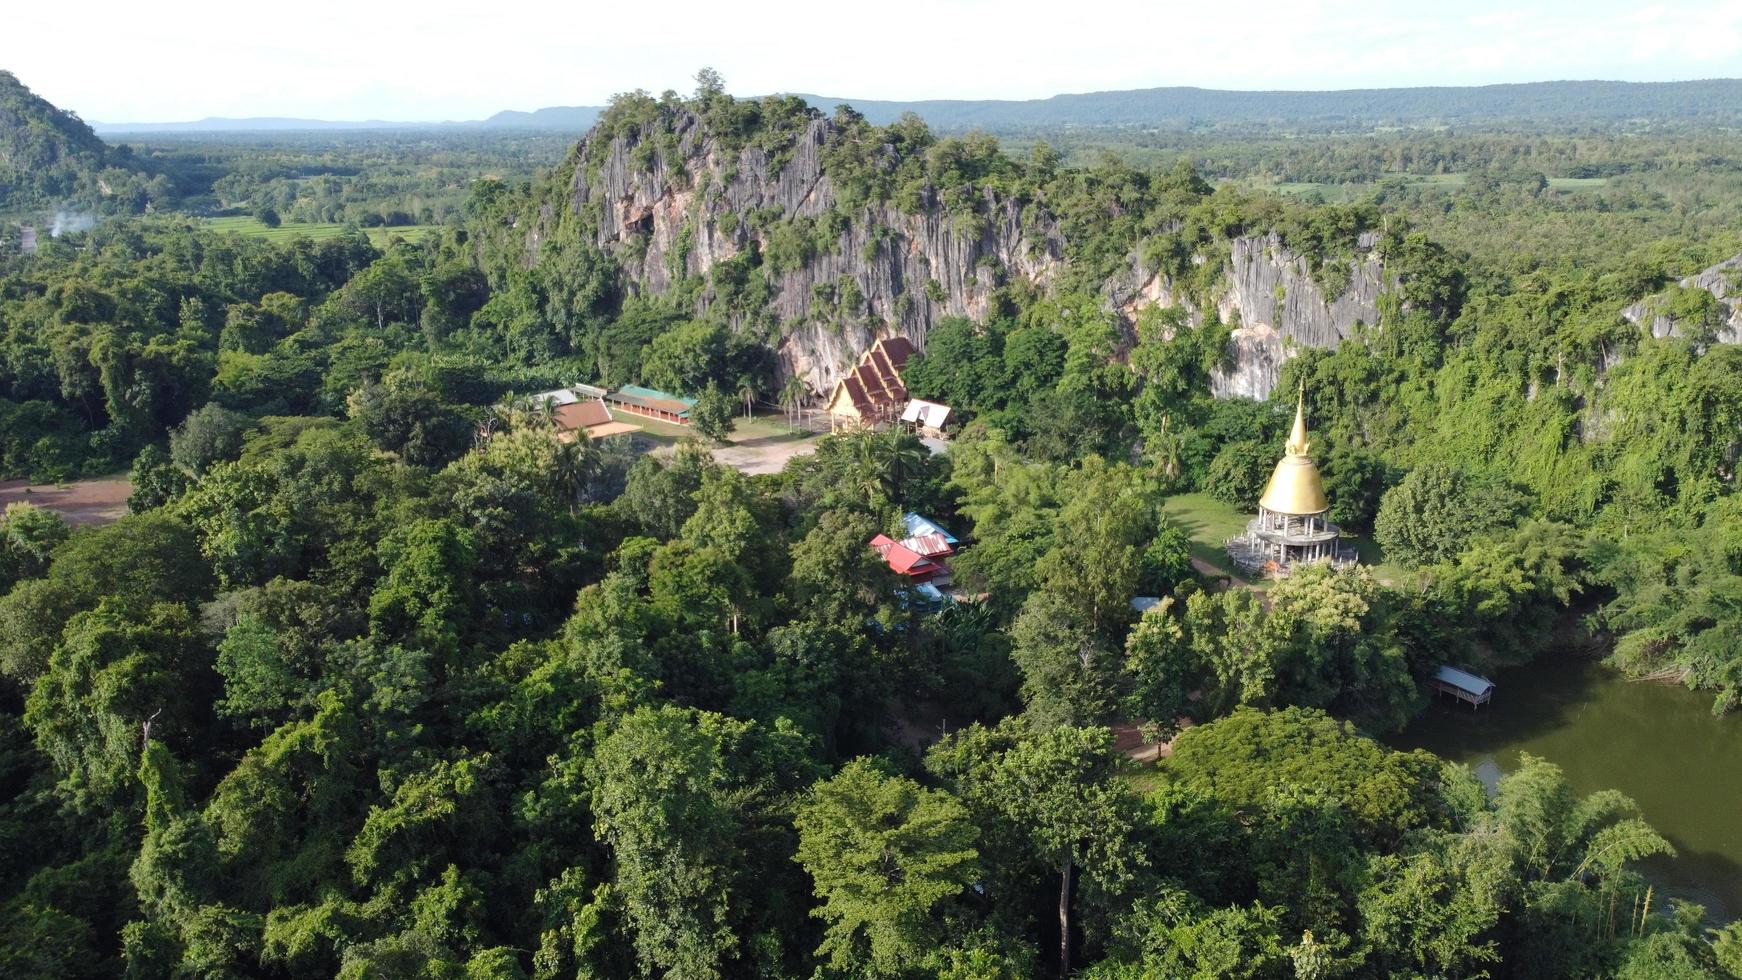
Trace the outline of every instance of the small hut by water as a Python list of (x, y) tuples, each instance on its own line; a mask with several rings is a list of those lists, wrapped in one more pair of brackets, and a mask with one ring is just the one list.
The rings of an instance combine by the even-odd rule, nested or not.
[(1448, 665), (1442, 665), (1436, 672), (1430, 684), (1437, 694), (1446, 694), (1471, 705), (1473, 709), (1487, 703), (1492, 699), (1495, 684), (1486, 678)]

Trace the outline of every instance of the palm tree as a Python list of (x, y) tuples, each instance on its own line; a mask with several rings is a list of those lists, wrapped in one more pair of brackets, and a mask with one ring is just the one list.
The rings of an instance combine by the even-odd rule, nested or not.
[(738, 380), (737, 394), (743, 399), (745, 408), (744, 417), (749, 420), (753, 415), (754, 400), (759, 391), (760, 386), (756, 379), (751, 374), (743, 374)]
[(879, 432), (865, 430), (854, 434), (853, 453), (856, 488), (864, 494), (868, 505), (875, 507), (879, 499), (898, 500), (907, 477), (922, 465), (926, 450), (917, 440), (898, 430)]
[(1177, 432), (1169, 430), (1169, 417), (1164, 416), (1158, 432), (1148, 440), (1145, 450), (1145, 454), (1167, 482), (1171, 483), (1178, 478), (1181, 472), (1184, 440)]
[(788, 423), (789, 429), (796, 429), (795, 421), (808, 389), (803, 382), (795, 372), (789, 375), (779, 394), (780, 404), (788, 412)]

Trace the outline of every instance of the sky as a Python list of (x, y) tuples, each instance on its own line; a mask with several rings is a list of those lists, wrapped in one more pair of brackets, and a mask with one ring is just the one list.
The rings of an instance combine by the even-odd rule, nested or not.
[(1060, 93), (1181, 85), (1235, 89), (1331, 89), (1601, 78), (1646, 81), (1742, 76), (1742, 0), (1692, 0), (1657, 4), (1606, 0), (1285, 0), (1192, 0), (889, 0), (850, 4), (820, 0), (661, 0), (657, 2), (385, 0), (306, 0), (284, 5), (246, 0), (87, 0), (59, 5), (13, 1), (0, 30), (0, 65), (53, 103), (101, 122), (183, 121), (210, 116), (283, 116), (414, 121), (481, 118), (503, 109), (602, 104), (615, 91), (689, 89), (698, 67), (714, 66), (737, 96), (791, 91), (857, 99), (1038, 98)]

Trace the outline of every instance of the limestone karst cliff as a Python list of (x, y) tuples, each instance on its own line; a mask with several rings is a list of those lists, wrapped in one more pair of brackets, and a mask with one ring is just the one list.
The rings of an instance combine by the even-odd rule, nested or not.
[[(1278, 379), (1282, 363), (1297, 350), (1306, 347), (1332, 348), (1353, 334), (1360, 324), (1377, 324), (1379, 296), (1388, 283), (1376, 233), (1365, 233), (1358, 239), (1356, 256), (1339, 260), (1348, 264), (1348, 286), (1330, 297), (1312, 274), (1308, 257), (1291, 250), (1276, 234), (1238, 237), (1231, 241), (1228, 261), (1209, 303), (1222, 323), (1234, 324), (1224, 367), (1212, 375), (1212, 392), (1218, 397), (1267, 398)], [(1176, 306), (1187, 310), (1193, 323), (1201, 326), (1207, 311), (1181, 292), (1164, 272), (1145, 273), (1135, 256), (1128, 273), (1109, 282), (1106, 291), (1111, 306), (1130, 317), (1147, 306)]]
[[(790, 267), (769, 268), (766, 309), (777, 328), (772, 338), (786, 367), (815, 391), (827, 390), (877, 337), (902, 334), (923, 346), (928, 328), (938, 317), (951, 314), (982, 315), (999, 275), (1019, 275), (1044, 286), (1063, 264), (1062, 242), (1050, 221), (988, 191), (981, 196), (982, 221), (962, 222), (934, 206), (909, 214), (889, 204), (869, 204), (845, 214), (840, 228), (816, 248), (814, 228), (807, 226), (803, 250)], [(578, 154), (599, 161), (596, 167), (576, 166), (567, 206), (594, 221), (594, 241), (618, 258), (630, 290), (661, 293), (680, 275), (702, 276), (754, 247), (764, 256), (773, 255), (774, 222), (813, 222), (840, 214), (840, 203), (821, 156), (834, 124), (822, 116), (811, 119), (779, 161), (756, 144), (733, 149), (705, 131), (696, 115), (680, 113), (672, 129), (677, 155), (654, 154), (651, 166), (636, 166), (637, 139), (616, 136), (601, 150), (583, 143)], [(717, 298), (711, 288), (697, 301), (703, 309)]]
[[(564, 221), (579, 221), (580, 233), (615, 258), (631, 293), (664, 294), (681, 281), (705, 283), (694, 299), (699, 313), (721, 302), (723, 290), (710, 274), (753, 251), (765, 286), (756, 309), (717, 309), (741, 329), (756, 329), (813, 392), (826, 391), (879, 336), (907, 335), (923, 350), (929, 328), (944, 315), (984, 316), (995, 288), (1015, 277), (1049, 289), (1066, 269), (1070, 247), (1047, 203), (973, 185), (946, 207), (930, 187), (904, 202), (842, 194), (827, 163), (831, 141), (846, 138), (834, 119), (811, 114), (781, 140), (748, 140), (718, 136), (693, 111), (673, 109), (662, 127), (597, 128), (575, 150), (573, 178), (525, 232), (530, 261), (535, 261), (541, 239)], [(1347, 287), (1332, 297), (1314, 280), (1308, 258), (1293, 251), (1275, 233), (1234, 238), (1210, 302), (1223, 322), (1237, 323), (1225, 368), (1215, 379), (1217, 396), (1266, 397), (1284, 360), (1300, 347), (1331, 347), (1378, 317), (1378, 297), (1387, 282), (1375, 235), (1363, 235), (1351, 259)], [(1129, 269), (1108, 279), (1101, 290), (1108, 308), (1130, 319), (1146, 305), (1181, 305), (1201, 324), (1205, 310), (1177, 293), (1166, 275), (1145, 271), (1134, 256)], [(894, 147), (873, 148), (891, 169)]]
[[(1678, 284), (1684, 290), (1704, 290), (1717, 301), (1711, 312), (1712, 339), (1721, 343), (1742, 343), (1742, 253), (1681, 280)], [(1627, 306), (1621, 313), (1631, 322), (1648, 326), (1654, 337), (1682, 335), (1683, 327), (1665, 305), (1654, 298), (1648, 298)]]

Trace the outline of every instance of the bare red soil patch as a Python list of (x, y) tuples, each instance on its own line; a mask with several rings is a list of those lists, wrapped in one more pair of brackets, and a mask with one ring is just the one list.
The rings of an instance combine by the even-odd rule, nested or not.
[(57, 513), (73, 525), (98, 525), (112, 522), (127, 514), (126, 500), (133, 490), (128, 479), (94, 479), (59, 485), (39, 485), (20, 480), (0, 482), (0, 510), (14, 502), (28, 502)]

